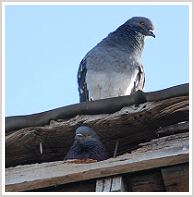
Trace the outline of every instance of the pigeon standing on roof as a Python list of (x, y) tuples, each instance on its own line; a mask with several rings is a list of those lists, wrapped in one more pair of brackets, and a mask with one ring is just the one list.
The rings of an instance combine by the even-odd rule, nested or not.
[(120, 96), (129, 95), (139, 90), (143, 90), (145, 83), (145, 76), (143, 66), (140, 60), (143, 51), (145, 39), (150, 36), (155, 37), (154, 31), (155, 27), (153, 23), (150, 19), (143, 17), (133, 17), (127, 21), (113, 32), (111, 33), (87, 53), (80, 63), (78, 73), (78, 89), (80, 98), (80, 102), (82, 102)]
[(105, 147), (100, 140), (98, 136), (94, 130), (86, 126), (81, 126), (77, 128), (76, 133), (75, 140), (73, 145), (70, 149), (66, 156), (65, 156), (64, 160), (73, 159), (81, 159), (79, 160), (86, 159), (91, 159), (95, 160), (100, 161), (104, 160), (108, 158), (108, 154), (106, 149)]

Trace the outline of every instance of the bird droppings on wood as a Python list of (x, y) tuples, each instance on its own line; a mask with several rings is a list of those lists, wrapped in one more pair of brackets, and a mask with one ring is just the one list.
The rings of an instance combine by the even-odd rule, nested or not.
[(96, 160), (95, 160), (87, 158), (88, 159), (69, 159), (62, 162), (67, 163), (73, 163), (77, 164), (86, 163), (84, 164), (89, 163), (93, 163), (98, 161)]

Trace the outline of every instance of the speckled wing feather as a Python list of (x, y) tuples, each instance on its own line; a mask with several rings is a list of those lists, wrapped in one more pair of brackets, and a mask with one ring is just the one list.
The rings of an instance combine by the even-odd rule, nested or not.
[(87, 60), (85, 57), (80, 63), (78, 71), (78, 77), (77, 75), (78, 83), (78, 89), (80, 101), (81, 102), (89, 101), (88, 91), (86, 82), (85, 78), (86, 78), (87, 69), (86, 66)]
[(139, 90), (144, 90), (145, 84), (145, 75), (142, 63), (139, 67), (139, 71), (134, 82), (134, 88), (133, 86), (132, 93), (133, 93)]

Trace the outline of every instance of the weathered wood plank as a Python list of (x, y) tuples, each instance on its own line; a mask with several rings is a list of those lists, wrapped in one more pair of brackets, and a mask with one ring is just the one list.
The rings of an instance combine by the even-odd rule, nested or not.
[(77, 116), (68, 120), (51, 121), (50, 124), (42, 127), (35, 127), (22, 129), (5, 135), (5, 153), (6, 157), (5, 159), (6, 167), (24, 164), (62, 160), (73, 143), (76, 128), (81, 125), (86, 125), (96, 130), (100, 138), (108, 149), (109, 155), (111, 158), (113, 155), (116, 141), (119, 137), (118, 156), (137, 148), (139, 143), (147, 141), (157, 137), (155, 133), (159, 126), (163, 127), (180, 122), (188, 120), (189, 116), (189, 97), (187, 96), (178, 97), (156, 102), (149, 102), (142, 104), (137, 107), (134, 105), (125, 107), (113, 114), (89, 115)]
[(127, 191), (125, 185), (123, 178), (120, 174), (119, 176), (114, 176), (102, 179), (97, 179), (96, 184), (96, 192), (125, 192)]
[(156, 133), (157, 135), (161, 137), (162, 136), (166, 136), (178, 133), (184, 132), (188, 132), (189, 130), (189, 121), (183, 121), (185, 122), (181, 122), (174, 125), (172, 125), (165, 127), (162, 128), (162, 127), (157, 130)]
[(98, 179), (96, 182), (96, 192), (110, 192), (111, 191), (112, 177), (107, 177), (109, 178), (102, 179)]
[(95, 179), (91, 179), (89, 180), (76, 182), (59, 185), (56, 185), (49, 187), (38, 189), (28, 191), (30, 192), (95, 192), (96, 186), (96, 181)]
[(112, 179), (111, 192), (127, 192), (127, 189), (126, 191), (124, 180), (122, 176), (115, 176), (117, 177), (112, 177)]
[(143, 171), (130, 174), (128, 174), (128, 187), (130, 188), (130, 192), (164, 192), (166, 191), (163, 180), (162, 175), (160, 169), (153, 169), (151, 170)]
[(174, 166), (169, 167), (161, 169), (164, 181), (164, 182), (166, 189), (167, 192), (189, 192), (189, 163), (185, 163), (187, 164), (182, 164), (175, 166)]
[(142, 147), (134, 151), (131, 152), (134, 153), (142, 153), (154, 150), (160, 150), (164, 152), (169, 150), (169, 147), (171, 147), (171, 149), (180, 150), (189, 150), (189, 132), (185, 133), (183, 133), (167, 136), (158, 139), (154, 139), (149, 142), (141, 143), (140, 146), (142, 146)]
[[(46, 163), (12, 167), (5, 169), (5, 191), (27, 191), (35, 189), (42, 188), (55, 185), (59, 185), (67, 183), (86, 180), (99, 178), (116, 175), (143, 170), (156, 168), (180, 164), (184, 163), (189, 162), (189, 153), (188, 146), (189, 142), (188, 137), (188, 133), (182, 133), (180, 134), (172, 135), (175, 137), (169, 136), (153, 140), (152, 141), (154, 145), (152, 147), (150, 143), (142, 145), (148, 148), (141, 147), (141, 150), (134, 151), (133, 153), (120, 156), (96, 163), (82, 164), (65, 163), (62, 161)], [(157, 143), (158, 147), (159, 148), (155, 148)], [(180, 143), (175, 143), (176, 140)]]

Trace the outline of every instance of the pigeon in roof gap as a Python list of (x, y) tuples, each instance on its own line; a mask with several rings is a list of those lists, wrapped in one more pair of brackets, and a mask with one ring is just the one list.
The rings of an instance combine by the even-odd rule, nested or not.
[(144, 42), (148, 36), (156, 37), (154, 33), (155, 27), (153, 23), (150, 19), (143, 17), (133, 17), (127, 21), (113, 32), (112, 32), (105, 38), (87, 53), (80, 63), (78, 73), (78, 87), (80, 102), (82, 102), (107, 98), (128, 95), (134, 93), (139, 90), (142, 91), (145, 85), (145, 77), (144, 70), (143, 66), (141, 62), (141, 55), (143, 51), (144, 46)]
[(101, 141), (100, 140), (96, 132), (92, 129), (86, 126), (81, 126), (77, 128), (76, 133), (75, 140), (73, 145), (70, 149), (66, 156), (65, 156), (64, 160), (74, 159), (78, 159), (82, 160), (91, 159), (95, 160), (100, 161), (104, 160), (108, 158), (108, 153), (105, 147)]

